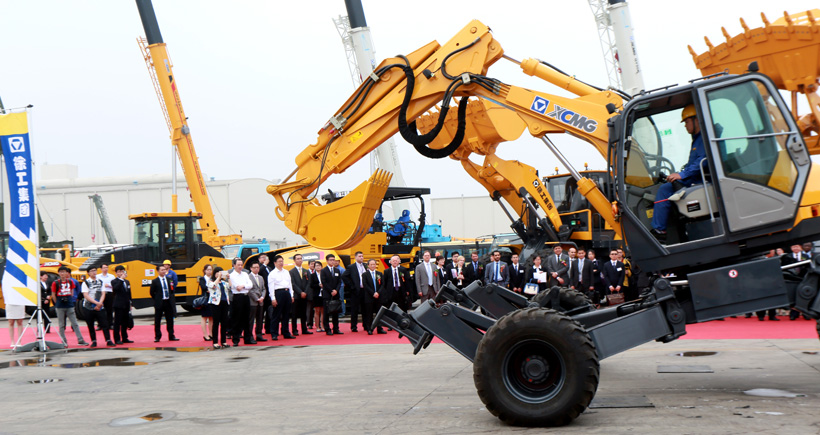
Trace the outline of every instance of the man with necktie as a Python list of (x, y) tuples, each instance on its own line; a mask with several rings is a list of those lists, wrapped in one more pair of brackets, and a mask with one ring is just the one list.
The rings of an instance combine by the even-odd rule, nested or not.
[(487, 285), (493, 283), (506, 288), (509, 282), (509, 273), (506, 263), (500, 260), (501, 256), (500, 251), (496, 250), (491, 253), (492, 262), (485, 267), (485, 272), (484, 281)]
[(165, 316), (166, 328), (169, 337), (169, 341), (179, 341), (174, 334), (174, 315), (175, 297), (174, 293), (175, 289), (173, 282), (166, 275), (169, 266), (164, 264), (157, 267), (157, 272), (158, 276), (152, 280), (150, 287), (149, 293), (153, 300), (154, 306), (154, 324), (155, 338), (154, 342), (159, 342), (162, 337), (161, 326), (162, 317)]
[(115, 269), (116, 278), (112, 282), (112, 289), (114, 317), (114, 329), (113, 336), (116, 344), (133, 343), (133, 341), (128, 339), (128, 320), (132, 306), (132, 300), (131, 289), (124, 266), (118, 265)]
[[(329, 314), (329, 305), (332, 300), (341, 300), (340, 288), (342, 283), (341, 274), (338, 268), (338, 261), (335, 255), (331, 254), (326, 257), (328, 266), (320, 272), (321, 282), (323, 283), (322, 290), (325, 314), (323, 321), (325, 331), (327, 335), (340, 335), (344, 333), (339, 328), (339, 312)], [(332, 330), (330, 324), (331, 320), (333, 325)]]
[(358, 325), (359, 315), (362, 311), (364, 304), (364, 293), (362, 277), (366, 270), (364, 263), (364, 255), (360, 250), (354, 254), (355, 262), (345, 269), (342, 275), (342, 281), (347, 291), (347, 300), (350, 302), (351, 316), (350, 324), (352, 332), (358, 332)]
[(471, 261), (464, 266), (463, 272), (465, 279), (463, 283), (464, 287), (468, 286), (475, 281), (481, 282), (484, 275), (484, 265), (478, 261), (479, 255), (477, 251), (473, 251), (471, 254)]
[(549, 277), (549, 287), (556, 286), (564, 287), (569, 285), (569, 276), (568, 278), (569, 264), (568, 257), (562, 254), (562, 248), (560, 244), (556, 244), (553, 249), (554, 254), (547, 257), (546, 267)]
[(621, 291), (625, 275), (625, 269), (623, 263), (618, 260), (619, 256), (617, 249), (610, 249), (610, 260), (602, 265), (602, 279), (607, 292), (607, 294)]
[[(41, 271), (40, 274), (40, 282), (42, 305), (43, 310), (48, 311), (50, 304), (51, 296), (51, 292), (50, 287), (48, 284), (48, 273)], [(44, 329), (45, 333), (50, 333), (50, 320), (48, 316), (44, 314), (43, 319), (44, 325)]]
[(381, 305), (389, 307), (390, 302), (395, 302), (402, 311), (408, 311), (410, 307), (410, 302), (412, 295), (412, 291), (410, 288), (410, 280), (409, 271), (400, 265), (400, 257), (397, 255), (393, 255), (390, 260), (391, 267), (385, 271), (385, 288), (392, 288), (392, 298), (384, 298)]
[(508, 288), (513, 291), (520, 294), (523, 290), (526, 278), (526, 271), (519, 262), (519, 254), (512, 254), (511, 259), (511, 264), (509, 267), (509, 279)]
[(308, 270), (302, 267), (303, 262), (303, 258), (301, 254), (294, 254), (294, 267), (289, 271), (294, 291), (294, 299), (292, 319), (292, 334), (298, 337), (297, 322), (301, 319), (301, 326), (302, 334), (309, 335), (314, 334), (308, 330), (307, 326), (308, 310), (311, 309), (310, 304), (312, 297), (308, 288)]
[(417, 296), (423, 302), (427, 297), (430, 292), (434, 290), (434, 278), (433, 271), (434, 267), (431, 261), (431, 253), (425, 250), (422, 256), (423, 261), (416, 267), (414, 276)]
[[(368, 271), (363, 274), (364, 288), (365, 295), (363, 324), (369, 335), (373, 334), (373, 327), (372, 322), (374, 314), (375, 308), (382, 306), (382, 298), (389, 300), (390, 295), (385, 293), (383, 274), (376, 270), (377, 266), (377, 261), (371, 258), (368, 262)], [(381, 326), (377, 324), (377, 330), (378, 334), (387, 334)]]

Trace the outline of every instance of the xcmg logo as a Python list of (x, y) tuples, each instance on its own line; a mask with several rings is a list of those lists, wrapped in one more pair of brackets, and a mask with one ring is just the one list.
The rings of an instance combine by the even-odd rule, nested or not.
[(597, 128), (597, 121), (589, 119), (583, 115), (553, 104), (554, 110), (546, 115), (547, 116), (557, 119), (566, 124), (585, 131), (592, 134)]

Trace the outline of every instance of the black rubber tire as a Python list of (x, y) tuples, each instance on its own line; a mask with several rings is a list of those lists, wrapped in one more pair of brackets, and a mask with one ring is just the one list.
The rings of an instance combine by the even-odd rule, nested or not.
[(84, 310), (82, 306), (82, 304), (83, 298), (81, 293), (81, 295), (76, 302), (74, 307), (75, 311), (75, 314), (79, 324), (80, 321), (85, 321), (86, 319)]
[[(587, 305), (594, 306), (590, 300), (582, 293), (580, 291), (568, 288), (560, 288), (560, 308), (566, 311), (572, 310), (572, 309)], [(548, 291), (542, 291), (533, 297), (533, 302), (540, 303), (541, 299), (547, 298)], [(546, 303), (545, 308), (553, 308), (550, 303)]]
[[(581, 325), (557, 311), (537, 308), (529, 308), (515, 311), (499, 319), (487, 332), (479, 344), (474, 363), (474, 381), (480, 398), (490, 412), (506, 423), (519, 426), (562, 426), (568, 424), (585, 410), (594, 397), (599, 381), (600, 366), (594, 344)], [(535, 382), (525, 376), (539, 377)]]
[(541, 266), (542, 266), (542, 270), (546, 270), (546, 262), (547, 256), (554, 255), (552, 247), (549, 249), (541, 249), (537, 251), (527, 259), (522, 259), (523, 263), (524, 261), (525, 270), (529, 270), (529, 268), (533, 266), (534, 262), (533, 260), (536, 255), (540, 256), (542, 261)]

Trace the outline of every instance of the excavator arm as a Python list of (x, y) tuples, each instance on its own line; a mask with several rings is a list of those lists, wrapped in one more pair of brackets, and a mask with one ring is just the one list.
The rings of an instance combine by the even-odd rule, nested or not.
[[(323, 206), (316, 198), (316, 190), (330, 175), (343, 172), (398, 131), (422, 154), (431, 158), (446, 158), (463, 146), (469, 97), (479, 97), (509, 110), (533, 137), (542, 137), (548, 133), (568, 133), (589, 142), (603, 155), (607, 156), (608, 144), (606, 121), (623, 101), (616, 93), (596, 89), (548, 67), (535, 59), (528, 59), (520, 63), (523, 73), (536, 76), (578, 95), (574, 98), (558, 96), (509, 85), (486, 76), (488, 68), (503, 56), (503, 50), (486, 25), (473, 20), (443, 47), (433, 42), (408, 55), (385, 60), (319, 131), (317, 142), (304, 150), (296, 158), (297, 169), (281, 184), (268, 186), (267, 190), (277, 201), (276, 213), (289, 229), (302, 236), (312, 245), (325, 249), (344, 248), (357, 243), (365, 234), (389, 182), (390, 174), (378, 172), (342, 199)], [(496, 190), (514, 205), (523, 206), (520, 188), (525, 177), (533, 178), (534, 169), (521, 164), (490, 158), (491, 162), (480, 169), (465, 164), (465, 168), (486, 186), (506, 178), (507, 188)], [(580, 180), (579, 188), (608, 223), (621, 233), (610, 203), (591, 181), (584, 183)], [(427, 146), (441, 131), (452, 101), (459, 96), (457, 129), (450, 144)], [(548, 195), (539, 193), (537, 176), (525, 189), (546, 210), (553, 227), (561, 224)], [(428, 133), (419, 135), (416, 119), (436, 105), (440, 105), (439, 119)], [(516, 175), (523, 167), (528, 175)]]

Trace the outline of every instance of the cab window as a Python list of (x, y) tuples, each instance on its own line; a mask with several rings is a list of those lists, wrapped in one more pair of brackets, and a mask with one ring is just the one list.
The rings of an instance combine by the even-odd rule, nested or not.
[(774, 100), (764, 85), (756, 81), (750, 81), (728, 87), (707, 92), (708, 106), (714, 126), (719, 157), (725, 176), (740, 179), (772, 188), (791, 195), (798, 175), (797, 169), (791, 159), (786, 147), (789, 128)]

